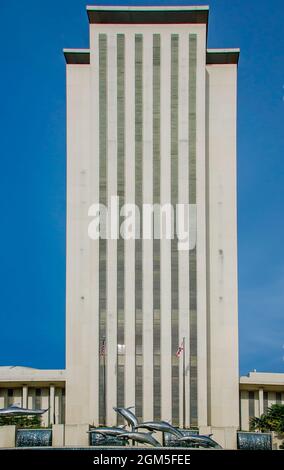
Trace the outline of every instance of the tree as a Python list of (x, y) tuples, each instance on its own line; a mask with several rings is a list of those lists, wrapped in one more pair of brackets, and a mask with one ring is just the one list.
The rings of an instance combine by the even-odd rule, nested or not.
[(250, 425), (252, 430), (258, 430), (262, 432), (273, 431), (283, 435), (284, 431), (284, 405), (276, 404), (267, 409), (266, 413), (262, 414), (259, 418), (255, 417), (250, 419)]

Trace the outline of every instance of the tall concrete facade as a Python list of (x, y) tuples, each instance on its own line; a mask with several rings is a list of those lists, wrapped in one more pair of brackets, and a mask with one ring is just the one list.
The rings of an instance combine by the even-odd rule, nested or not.
[[(112, 426), (118, 422), (113, 406), (135, 406), (137, 416), (144, 420), (160, 419), (169, 420), (175, 425), (198, 426), (202, 431), (210, 428), (229, 433), (239, 427), (237, 283), (236, 146), (236, 100), (238, 49), (207, 50), (208, 7), (87, 7), (90, 26), (90, 50), (64, 50), (67, 66), (67, 287), (66, 321), (67, 347), (66, 380), (66, 425), (71, 426), (105, 423)], [(89, 208), (96, 203), (110, 205), (112, 196), (119, 196), (120, 209), (125, 204), (136, 204), (139, 208), (146, 204), (189, 204), (194, 208), (190, 225), (195, 240), (189, 250), (179, 251), (176, 239), (109, 239), (92, 240), (88, 234), (92, 214)], [(179, 359), (176, 352), (185, 337), (184, 350)]]

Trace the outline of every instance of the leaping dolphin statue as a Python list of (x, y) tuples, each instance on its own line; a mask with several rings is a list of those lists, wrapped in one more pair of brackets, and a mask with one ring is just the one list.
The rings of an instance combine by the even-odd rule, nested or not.
[(97, 427), (99, 428), (94, 428), (87, 432), (90, 433), (95, 433), (99, 434), (103, 436), (120, 436), (118, 435), (123, 434), (126, 432), (125, 427)]
[(167, 422), (163, 421), (158, 421), (156, 422), (146, 422), (139, 424), (134, 428), (137, 429), (142, 428), (147, 429), (150, 431), (159, 431), (165, 433), (169, 433), (174, 435), (179, 438), (183, 437), (183, 433)]
[(125, 438), (129, 440), (135, 441), (137, 442), (151, 445), (155, 447), (161, 447), (161, 444), (152, 436), (152, 432), (148, 433), (132, 432), (126, 432), (128, 433), (121, 434), (117, 437), (121, 438)]
[(135, 407), (123, 408), (119, 408), (113, 407), (114, 411), (115, 411), (123, 417), (132, 428), (132, 429), (138, 426), (138, 420), (134, 413), (131, 411), (129, 411)]
[(20, 406), (16, 405), (11, 405), (7, 408), (0, 409), (0, 415), (3, 416), (13, 416), (11, 415), (18, 416), (32, 416), (41, 415), (48, 411), (48, 409), (41, 409), (43, 410), (35, 409), (31, 409), (21, 408)]
[(189, 436), (184, 436), (178, 439), (179, 441), (184, 442), (190, 442), (199, 444), (204, 446), (207, 447), (217, 448), (222, 449), (222, 447), (216, 442), (208, 436), (202, 435), (191, 435)]

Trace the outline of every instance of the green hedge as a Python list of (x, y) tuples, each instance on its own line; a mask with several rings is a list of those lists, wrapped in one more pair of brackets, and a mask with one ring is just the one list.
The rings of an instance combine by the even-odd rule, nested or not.
[(0, 414), (0, 426), (16, 425), (19, 428), (40, 428), (41, 426), (41, 416), (37, 415), (33, 416), (18, 416), (14, 415), (6, 416), (1, 416)]

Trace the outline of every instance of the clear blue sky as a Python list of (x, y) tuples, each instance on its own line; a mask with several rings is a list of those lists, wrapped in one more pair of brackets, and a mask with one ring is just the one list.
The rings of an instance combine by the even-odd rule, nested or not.
[[(1, 215), (0, 248), (1, 322), (0, 365), (23, 365), (41, 368), (63, 368), (65, 363), (65, 122), (65, 65), (62, 53), (63, 47), (88, 48), (88, 24), (85, 10), (86, 0), (51, 0), (44, 2), (37, 0), (0, 0), (0, 33), (1, 52), (0, 99), (1, 106), (0, 121), (1, 149), (0, 193)], [(197, 4), (210, 4), (209, 48), (240, 47), (238, 138), (239, 268), (240, 365), (242, 374), (254, 368), (258, 370), (284, 372), (284, 220), (283, 216), (284, 180), (283, 112), (284, 108), (283, 31), (284, 0), (212, 0), (208, 2), (197, 0)], [(123, 0), (123, 4), (191, 4), (180, 0), (167, 2), (130, 2)], [(104, 4), (120, 4), (113, 0)]]

